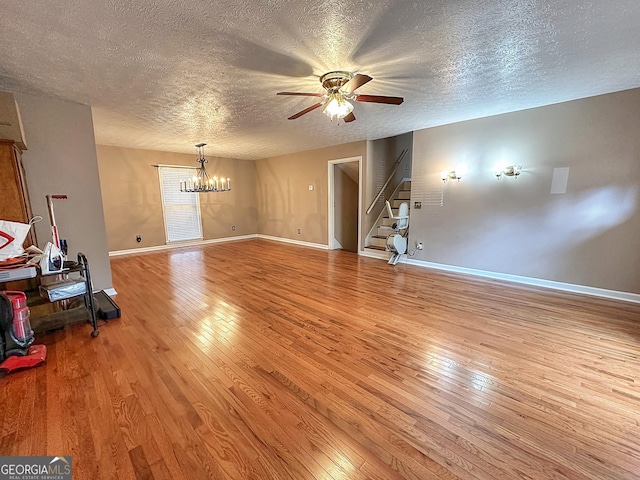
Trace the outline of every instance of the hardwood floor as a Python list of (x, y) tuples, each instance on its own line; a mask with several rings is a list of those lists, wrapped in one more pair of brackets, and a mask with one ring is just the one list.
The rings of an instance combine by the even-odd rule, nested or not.
[(640, 479), (640, 305), (586, 297), (437, 272), (403, 264), (393, 267), (380, 260), (256, 240), (114, 258), (111, 262), (122, 318), (101, 326), (101, 336), (91, 339), (89, 325), (75, 325), (37, 339), (49, 348), (47, 365), (0, 379), (0, 454), (5, 455), (73, 455), (74, 479), (484, 479)]

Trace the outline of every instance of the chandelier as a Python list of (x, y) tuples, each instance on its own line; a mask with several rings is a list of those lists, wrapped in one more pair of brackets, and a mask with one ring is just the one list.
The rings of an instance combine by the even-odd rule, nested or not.
[(182, 192), (197, 193), (218, 192), (231, 191), (230, 178), (219, 178), (215, 175), (212, 179), (206, 170), (205, 165), (208, 161), (204, 156), (204, 149), (205, 143), (201, 143), (194, 146), (198, 149), (198, 157), (195, 161), (200, 163), (200, 167), (197, 168), (194, 176), (188, 180), (180, 181), (180, 191)]

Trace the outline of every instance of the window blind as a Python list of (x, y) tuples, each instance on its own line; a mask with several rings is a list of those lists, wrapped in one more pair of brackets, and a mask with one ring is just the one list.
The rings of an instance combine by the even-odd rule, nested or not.
[(202, 232), (199, 198), (197, 193), (180, 192), (180, 182), (188, 179), (193, 171), (183, 168), (162, 167), (158, 167), (162, 199), (164, 220), (167, 243), (181, 241), (203, 239)]

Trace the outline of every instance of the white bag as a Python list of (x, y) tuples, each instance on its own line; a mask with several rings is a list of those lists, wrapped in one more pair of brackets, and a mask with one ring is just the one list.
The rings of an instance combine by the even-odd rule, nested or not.
[(5, 220), (0, 220), (0, 261), (4, 261), (10, 258), (21, 257), (24, 253), (23, 244), (31, 227), (31, 223), (27, 224)]

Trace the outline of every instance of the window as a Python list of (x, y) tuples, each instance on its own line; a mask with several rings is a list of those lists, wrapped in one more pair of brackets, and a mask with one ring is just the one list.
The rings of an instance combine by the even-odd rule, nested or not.
[(180, 192), (180, 181), (189, 178), (189, 170), (184, 168), (168, 167), (162, 166), (158, 168), (160, 181), (164, 220), (167, 243), (191, 240), (202, 239), (202, 228), (198, 193)]

